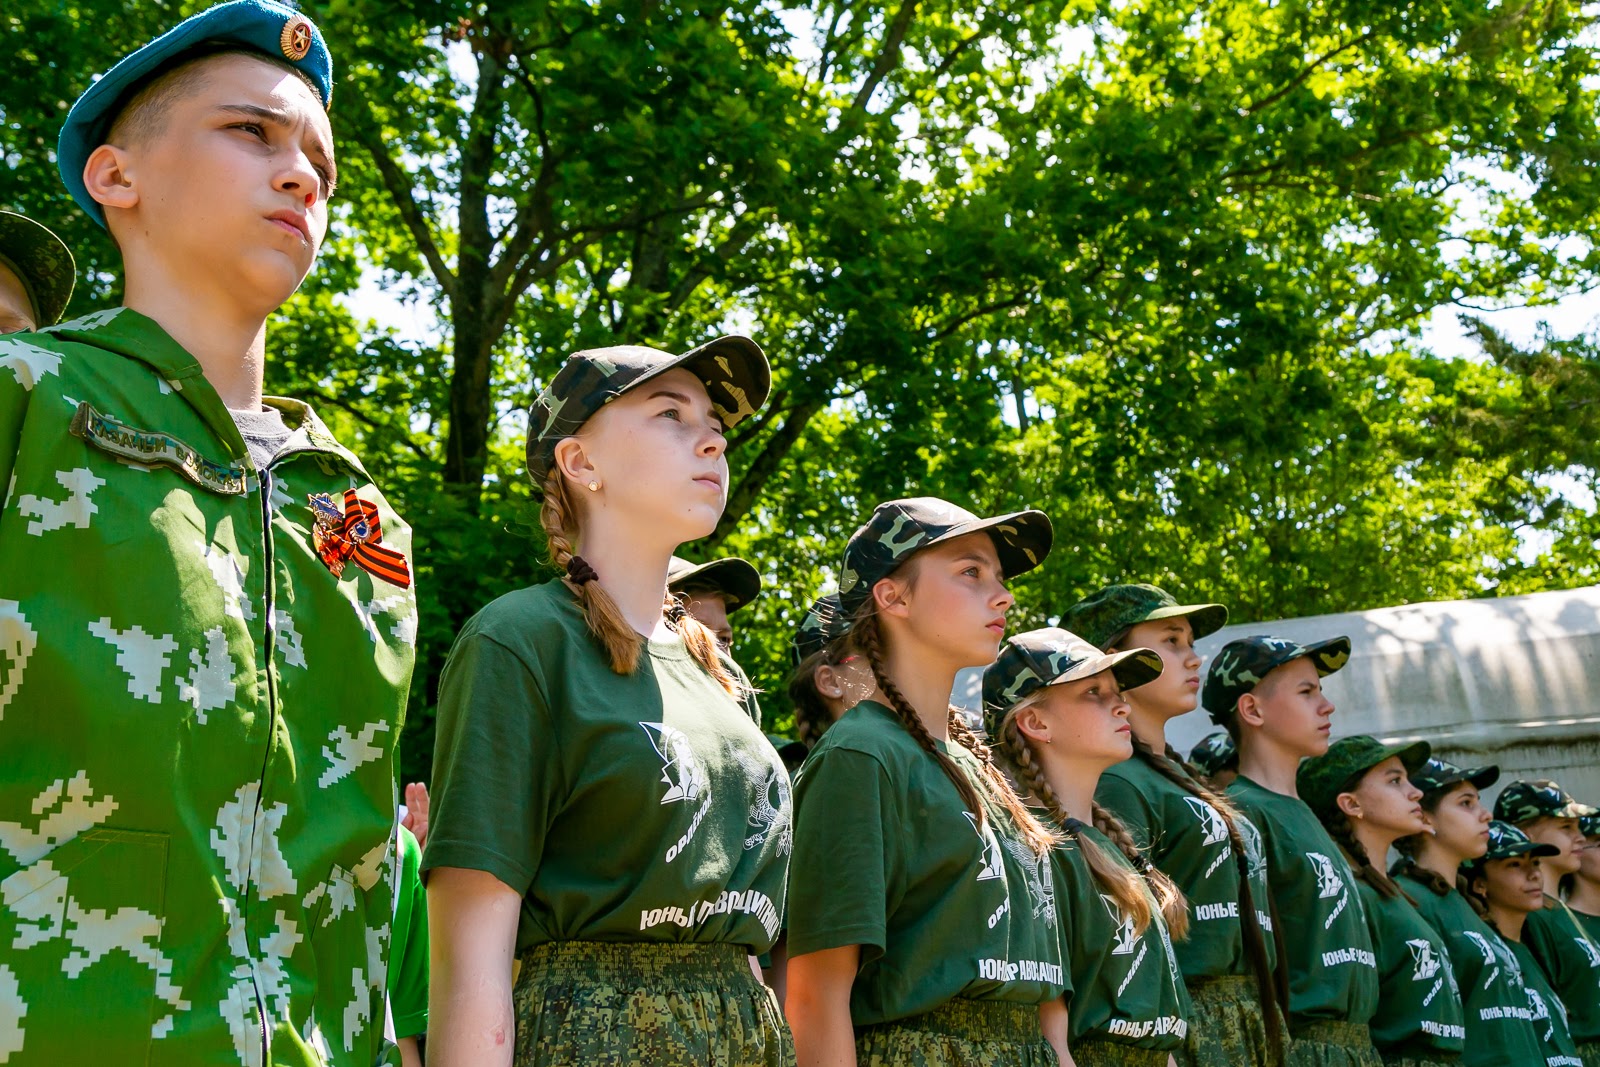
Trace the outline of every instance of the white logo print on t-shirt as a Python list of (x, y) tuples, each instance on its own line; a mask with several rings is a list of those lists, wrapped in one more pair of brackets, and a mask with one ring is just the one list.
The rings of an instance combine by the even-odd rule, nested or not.
[(1429, 981), (1440, 971), (1441, 961), (1430, 942), (1425, 939), (1413, 939), (1406, 942), (1412, 953), (1414, 964), (1413, 981)]
[(771, 839), (780, 855), (786, 855), (792, 850), (791, 789), (787, 771), (753, 754), (736, 749), (735, 756), (750, 782), (751, 800), (748, 816), (748, 824), (752, 831), (743, 843), (746, 850), (756, 848)]
[(987, 819), (981, 826), (971, 812), (962, 813), (977, 834), (983, 847), (980, 869), (976, 877), (977, 882), (1003, 877), (1003, 863), (1000, 852), (1000, 846)]
[(1109, 915), (1118, 926), (1114, 944), (1111, 951), (1111, 955), (1125, 955), (1132, 954), (1138, 946), (1138, 939), (1132, 917), (1124, 913), (1114, 898), (1104, 893), (1099, 895)]
[(1049, 853), (1041, 857), (1024, 843), (1007, 837), (1002, 843), (1023, 869), (1032, 901), (1034, 917), (1042, 920), (1047, 927), (1055, 927), (1057, 921), (1052, 870), (1052, 861)]
[(1588, 957), (1591, 968), (1600, 968), (1600, 951), (1587, 936), (1575, 936), (1574, 940)]
[(1202, 798), (1193, 796), (1185, 796), (1184, 800), (1204, 829), (1203, 843), (1208, 846), (1223, 842), (1227, 837), (1227, 825), (1220, 812)]
[(661, 799), (660, 804), (696, 799), (708, 786), (708, 776), (685, 734), (676, 728), (659, 722), (640, 722), (640, 726), (644, 728), (663, 763), (662, 780), (668, 787)]

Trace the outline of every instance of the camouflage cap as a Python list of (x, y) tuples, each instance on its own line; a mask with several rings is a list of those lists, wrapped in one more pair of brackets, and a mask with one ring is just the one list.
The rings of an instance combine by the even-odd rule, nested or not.
[(1301, 799), (1319, 815), (1336, 810), (1336, 796), (1353, 788), (1362, 776), (1374, 767), (1392, 757), (1398, 756), (1409, 776), (1426, 762), (1431, 754), (1431, 747), (1426, 741), (1386, 744), (1368, 735), (1353, 735), (1335, 740), (1323, 755), (1309, 758), (1300, 763), (1296, 777), (1296, 786)]
[(1495, 801), (1494, 814), (1496, 819), (1519, 825), (1542, 817), (1577, 818), (1600, 813), (1599, 809), (1577, 802), (1554, 781), (1547, 779), (1513, 781), (1505, 786)]
[(726, 610), (730, 613), (752, 602), (761, 592), (761, 579), (755, 567), (743, 558), (729, 557), (698, 564), (674, 555), (669, 562), (667, 575), (669, 591), (675, 594), (691, 595), (706, 592), (722, 595)]
[(1210, 663), (1200, 701), (1215, 723), (1224, 724), (1235, 712), (1239, 697), (1252, 691), (1272, 670), (1300, 658), (1310, 658), (1320, 676), (1326, 676), (1343, 668), (1348, 661), (1351, 647), (1349, 638), (1341, 636), (1303, 646), (1289, 640), (1267, 636), (1252, 636), (1229, 642)]
[(849, 630), (849, 620), (841, 608), (838, 593), (827, 594), (815, 600), (802, 619), (791, 640), (791, 655), (793, 663), (796, 667), (810, 656), (821, 651)]
[(1533, 842), (1521, 829), (1506, 821), (1497, 819), (1489, 823), (1489, 841), (1486, 853), (1481, 857), (1467, 861), (1462, 865), (1464, 869), (1479, 870), (1486, 861), (1507, 859), (1519, 856), (1547, 857), (1559, 855), (1561, 850), (1553, 845)]
[(871, 518), (850, 537), (844, 552), (839, 593), (842, 607), (852, 617), (871, 595), (873, 587), (921, 549), (976, 532), (987, 532), (993, 540), (1004, 576), (1008, 579), (1035, 568), (1048, 555), (1053, 537), (1052, 523), (1042, 511), (1026, 510), (985, 519), (942, 499), (924, 497), (895, 500), (878, 505)]
[(1580, 830), (1586, 838), (1600, 838), (1600, 813), (1583, 816), (1579, 819)]
[(1464, 769), (1434, 756), (1409, 775), (1411, 781), (1427, 796), (1434, 795), (1466, 781), (1481, 790), (1494, 784), (1501, 775), (1498, 766), (1494, 765), (1478, 768)]
[(1228, 610), (1221, 604), (1180, 605), (1169, 593), (1156, 586), (1142, 583), (1110, 585), (1070, 606), (1062, 615), (1061, 625), (1103, 649), (1118, 635), (1138, 623), (1175, 618), (1188, 618), (1196, 640), (1218, 631), (1226, 622)]
[(75, 263), (69, 249), (53, 231), (24, 215), (8, 211), (0, 211), (0, 265), (8, 266), (17, 276), (28, 293), (36, 323), (40, 327), (56, 325), (67, 305), (75, 285)]
[(1207, 777), (1212, 777), (1224, 770), (1237, 770), (1239, 757), (1237, 747), (1230, 735), (1224, 731), (1219, 731), (1204, 738), (1193, 747), (1187, 761)]
[(995, 738), (1009, 710), (1035, 692), (1048, 686), (1086, 678), (1110, 669), (1122, 689), (1133, 689), (1156, 679), (1164, 669), (1159, 655), (1151, 649), (1139, 648), (1108, 654), (1078, 635), (1059, 628), (1043, 628), (1012, 636), (1003, 642), (995, 661), (983, 671), (982, 684), (984, 730)]
[(730, 334), (679, 355), (644, 346), (629, 345), (581, 351), (571, 355), (530, 407), (526, 455), (528, 472), (538, 495), (554, 462), (555, 445), (575, 433), (607, 403), (667, 371), (680, 367), (695, 375), (706, 386), (713, 408), (728, 430), (763, 407), (770, 391), (770, 369), (763, 351), (752, 339)]

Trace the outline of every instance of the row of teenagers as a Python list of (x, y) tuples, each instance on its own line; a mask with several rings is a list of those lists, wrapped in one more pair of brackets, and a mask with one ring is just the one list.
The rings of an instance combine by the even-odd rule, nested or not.
[[(1321, 684), (1351, 656), (1344, 636), (1307, 645), (1255, 636), (1224, 645), (1202, 679), (1194, 642), (1225, 624), (1224, 605), (1182, 604), (1152, 584), (1110, 585), (1061, 611), (1060, 626), (1006, 636), (1011, 579), (1044, 563), (1053, 545), (1049, 517), (1033, 509), (984, 518), (935, 497), (877, 505), (843, 546), (837, 591), (814, 602), (794, 635), (791, 693), (808, 750), (794, 777), (762, 729), (755, 692), (726, 651), (726, 611), (699, 618), (674, 591), (675, 550), (715, 529), (727, 496), (726, 431), (765, 404), (770, 368), (755, 342), (730, 335), (679, 356), (634, 345), (573, 354), (533, 405), (526, 455), (558, 579), (509, 594), (486, 606), (460, 633), (442, 676), (427, 871), (433, 954), (428, 1058), (437, 1064), (1164, 1065), (1600, 1065), (1600, 918), (1600, 874), (1579, 820), (1596, 814), (1548, 782), (1515, 782), (1501, 792), (1494, 821), (1479, 795), (1499, 774), (1435, 760), (1427, 744), (1330, 737), (1334, 709)], [(1166, 724), (1201, 704), (1226, 733), (1207, 741), (1203, 771), (1167, 745)], [(982, 730), (949, 702), (958, 671), (982, 666)]]

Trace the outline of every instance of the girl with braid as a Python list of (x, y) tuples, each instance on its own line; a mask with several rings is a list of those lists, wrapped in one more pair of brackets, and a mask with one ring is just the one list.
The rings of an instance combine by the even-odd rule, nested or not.
[(1201, 662), (1193, 643), (1226, 623), (1226, 608), (1217, 604), (1181, 605), (1166, 591), (1148, 584), (1120, 584), (1106, 587), (1065, 610), (1061, 624), (1106, 652), (1141, 647), (1155, 650), (1164, 667), (1158, 679), (1127, 693), (1133, 757), (1105, 770), (1094, 797), (1121, 820), (1152, 863), (1175, 882), (1188, 901), (1189, 937), (1177, 944), (1177, 958), (1191, 997), (1191, 1025), (1178, 1061), (1190, 1067), (1277, 1067), (1284, 1057), (1286, 1037), (1274, 971), (1277, 958), (1264, 860), (1258, 830), (1222, 795), (1214, 791), (1166, 744), (1167, 723), (1197, 707)]
[(809, 750), (842, 715), (874, 690), (872, 671), (863, 656), (845, 649), (839, 639), (849, 629), (841, 611), (838, 593), (830, 593), (814, 600), (791, 639), (792, 674), (786, 690), (795, 709), (797, 735)]
[(1228, 643), (1215, 655), (1202, 690), (1202, 703), (1215, 721), (1230, 733), (1238, 746), (1240, 774), (1227, 790), (1229, 798), (1260, 831), (1276, 915), (1296, 925), (1281, 941), (1289, 981), (1290, 1067), (1377, 1067), (1381, 1062), (1367, 1026), (1378, 1005), (1377, 959), (1352, 871), (1335, 843), (1297, 792), (1296, 772), (1302, 759), (1320, 756), (1328, 750), (1334, 706), (1322, 691), (1321, 678), (1342, 668), (1350, 657), (1349, 639), (1338, 637), (1304, 646), (1277, 637), (1253, 636)]
[(1018, 780), (1062, 831), (1064, 840), (1054, 853), (1059, 891), (1055, 905), (1060, 918), (1070, 977), (1069, 1044), (1078, 1067), (1171, 1067), (1191, 1024), (1189, 1000), (1170, 938), (1185, 935), (1189, 919), (1183, 895), (1166, 875), (1150, 864), (1118, 818), (1095, 801), (1095, 787), (1104, 771), (1132, 754), (1129, 706), (1122, 691), (1149, 684), (1162, 673), (1162, 658), (1146, 647), (1108, 655), (1078, 636), (1061, 629), (1039, 629), (1008, 639), (983, 678), (985, 726), (1016, 770)]
[(779, 1065), (793, 1062), (792, 1046), (773, 994), (754, 977), (752, 956), (770, 948), (779, 930), (792, 834), (788, 774), (760, 729), (745, 677), (667, 591), (668, 563), (679, 544), (711, 533), (722, 513), (728, 484), (725, 431), (764, 403), (770, 378), (765, 356), (748, 338), (725, 337), (680, 356), (634, 345), (579, 353), (569, 358), (533, 406), (527, 455), (552, 559), (564, 577), (498, 598), (467, 623), (450, 653), (440, 684), (432, 820), (425, 853), (432, 935), (429, 1060), (439, 1067), (519, 1064)]
[(1463, 889), (1482, 906), (1486, 920), (1514, 959), (1527, 997), (1530, 1017), (1541, 1044), (1541, 1057), (1527, 1062), (1551, 1067), (1584, 1067), (1570, 1031), (1567, 1008), (1525, 942), (1527, 917), (1543, 907), (1545, 894), (1542, 861), (1560, 856), (1560, 846), (1533, 841), (1514, 824), (1497, 820), (1490, 823), (1488, 847), (1483, 856), (1463, 866)]
[(1423, 832), (1395, 841), (1400, 858), (1390, 874), (1446, 945), (1462, 996), (1466, 1037), (1461, 1061), (1464, 1067), (1502, 1067), (1540, 1063), (1543, 1056), (1515, 959), (1483, 917), (1481, 906), (1457, 889), (1461, 866), (1484, 855), (1488, 845), (1491, 814), (1481, 803), (1480, 792), (1498, 781), (1498, 767), (1464, 769), (1432, 757), (1408, 776), (1421, 793)]
[(1341, 849), (1352, 868), (1377, 957), (1380, 986), (1379, 1007), (1370, 1022), (1373, 1042), (1389, 1067), (1441, 1067), (1459, 1063), (1465, 1039), (1462, 1001), (1445, 939), (1417, 910), (1415, 898), (1392, 880), (1381, 865), (1396, 840), (1426, 831), (1420, 791), (1409, 779), (1431, 755), (1428, 743), (1386, 745), (1368, 736), (1358, 735), (1334, 741), (1326, 754), (1304, 761), (1296, 774), (1299, 793)]
[(839, 597), (850, 630), (833, 641), (837, 650), (860, 656), (870, 668), (875, 689), (823, 733), (796, 780), (795, 855), (789, 887), (787, 1009), (801, 1066), (1048, 1067), (1071, 1062), (1066, 1053), (1065, 984), (1050, 856), (1056, 837), (1025, 807), (949, 697), (958, 670), (992, 662), (1013, 600), (1004, 582), (1040, 564), (1051, 546), (1051, 523), (1037, 510), (984, 519), (935, 497), (883, 503), (850, 539), (844, 552)]

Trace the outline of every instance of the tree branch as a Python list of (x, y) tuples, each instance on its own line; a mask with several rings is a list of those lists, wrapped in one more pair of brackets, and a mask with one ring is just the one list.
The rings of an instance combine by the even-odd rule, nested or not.
[(1377, 32), (1370, 29), (1334, 50), (1316, 59), (1302, 70), (1286, 84), (1260, 101), (1246, 106), (1243, 113), (1247, 115), (1253, 115), (1279, 101), (1300, 85), (1323, 65), (1344, 52), (1373, 39)]
[(852, 110), (862, 110), (883, 80), (900, 63), (902, 43), (916, 12), (917, 0), (904, 0), (890, 27), (872, 69), (852, 103)]
[(718, 545), (740, 525), (811, 419), (822, 408), (820, 401), (808, 400), (796, 405), (780, 427), (769, 437), (756, 457), (745, 469), (745, 474), (730, 494), (722, 518), (708, 539), (712, 547)]
[(381, 138), (376, 133), (377, 119), (368, 101), (365, 108), (372, 125), (355, 123), (356, 138), (372, 159), (385, 189), (444, 294), (453, 301), (456, 293), (456, 277), (450, 270), (439, 250), (424, 213), (415, 198), (414, 185), (406, 173), (389, 154)]

